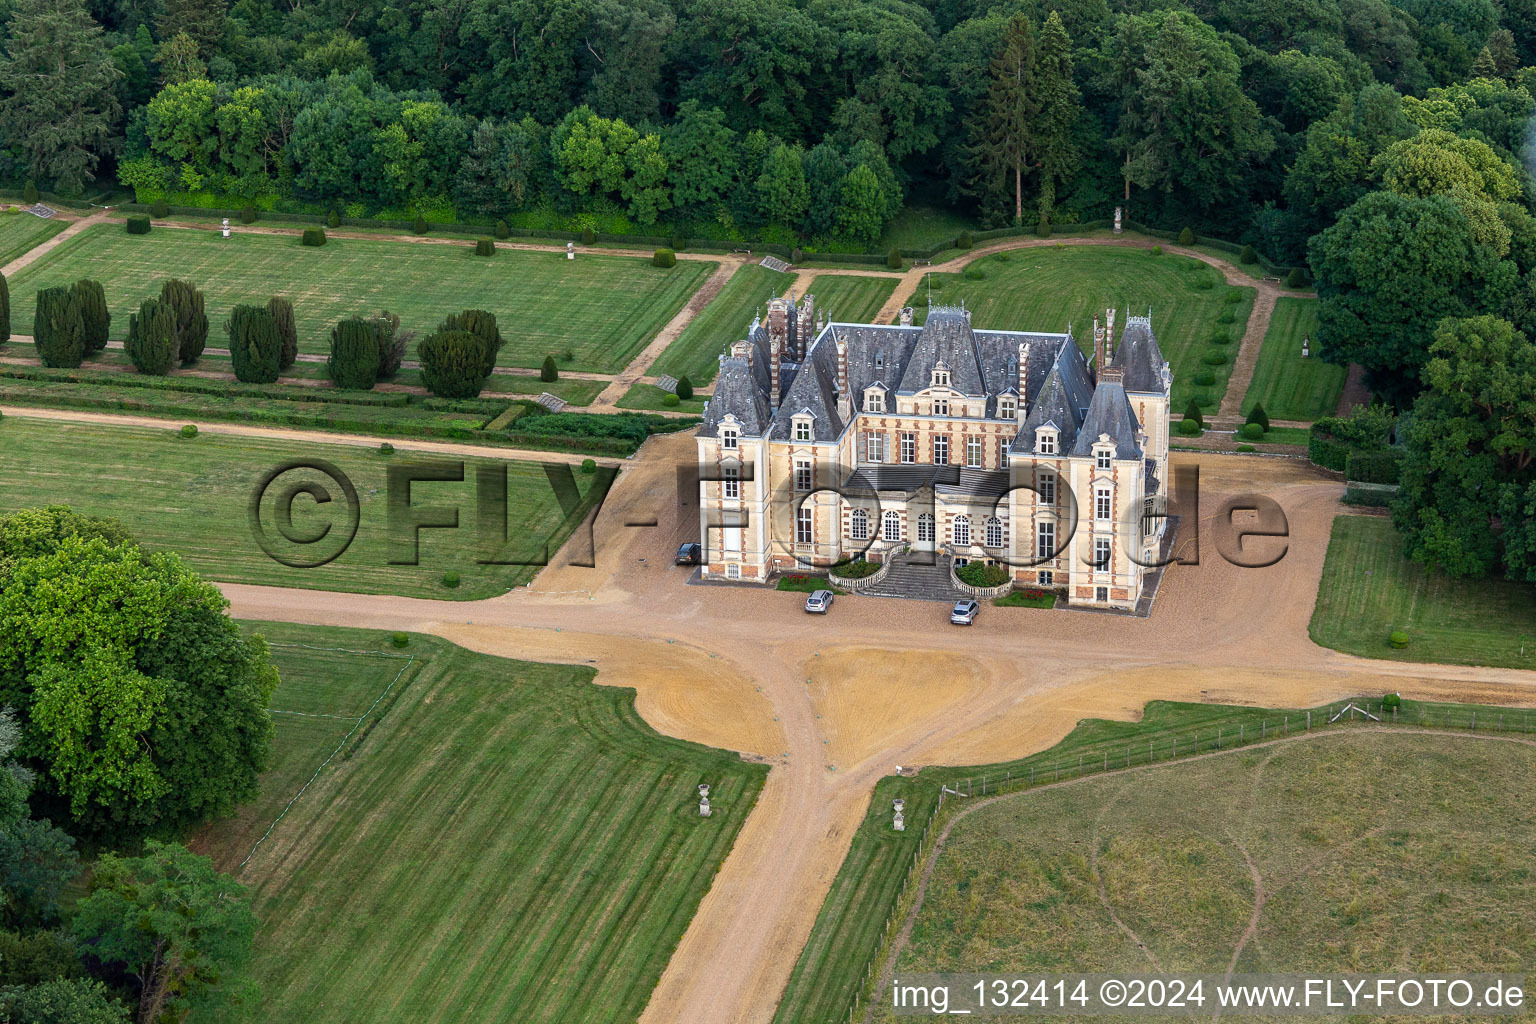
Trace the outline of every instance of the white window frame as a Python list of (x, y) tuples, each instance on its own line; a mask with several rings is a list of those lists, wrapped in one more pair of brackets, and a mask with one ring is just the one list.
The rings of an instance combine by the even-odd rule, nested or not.
[(1109, 486), (1095, 486), (1095, 521), (1110, 521), (1113, 517), (1113, 511), (1112, 491)]
[(998, 399), (998, 416), (1002, 419), (1013, 419), (1016, 414), (1016, 408), (1013, 397), (1005, 396)]
[(728, 500), (738, 500), (740, 496), (740, 470), (734, 467), (722, 467), (722, 498)]
[(1051, 521), (1044, 521), (1036, 524), (1036, 556), (1038, 560), (1044, 560), (1053, 559), (1057, 554), (1055, 549), (1056, 541), (1055, 523)]
[(1111, 469), (1112, 453), (1109, 449), (1103, 448), (1095, 449), (1096, 463), (1096, 468), (1100, 470), (1107, 470)]
[(966, 437), (965, 444), (966, 467), (971, 468), (982, 468), (984, 464), (984, 452), (983, 439), (979, 436), (971, 435)]
[(922, 513), (918, 516), (917, 525), (917, 539), (919, 543), (933, 543), (935, 539), (935, 523), (934, 516), (930, 513)]
[(810, 419), (798, 418), (793, 421), (794, 440), (803, 442), (812, 440), (813, 437)]
[(886, 452), (886, 435), (882, 432), (869, 432), (866, 436), (866, 461), (870, 463), (884, 463)]
[(900, 432), (900, 464), (916, 464), (916, 432)]
[(961, 514), (955, 517), (952, 522), (952, 533), (955, 544), (968, 547), (971, 543), (970, 524), (969, 516)]
[(994, 549), (1001, 549), (1005, 543), (1005, 533), (1002, 521), (998, 516), (989, 516), (985, 522), (985, 546)]
[(850, 516), (850, 539), (858, 541), (864, 541), (869, 539), (869, 518), (866, 510), (861, 508), (853, 510)]
[(872, 389), (866, 392), (865, 403), (865, 411), (873, 413), (885, 413), (884, 395), (879, 389)]
[(1051, 472), (1041, 472), (1037, 478), (1037, 491), (1038, 499), (1041, 504), (1052, 505), (1056, 504), (1056, 486), (1057, 482), (1056, 475)]
[(947, 416), (950, 414), (949, 399), (937, 397), (933, 399), (932, 408), (932, 414), (936, 416)]
[(1112, 557), (1113, 543), (1112, 538), (1100, 536), (1094, 538), (1093, 559), (1093, 568), (1097, 571), (1109, 571)]
[(807, 492), (813, 489), (813, 474), (810, 460), (798, 459), (794, 463), (794, 489), (799, 492)]
[(1054, 576), (1053, 571), (1049, 570), (1039, 570), (1037, 581), (1040, 586), (1047, 587), (1054, 585)]
[(1056, 448), (1057, 436), (1054, 431), (1041, 431), (1037, 437), (1037, 450), (1040, 454), (1051, 455), (1056, 454)]
[(739, 563), (728, 563), (726, 567), (726, 579), (737, 580), (741, 579), (741, 567)]
[(739, 432), (734, 428), (727, 427), (721, 430), (721, 446), (723, 450), (733, 451), (738, 449)]
[(884, 541), (894, 543), (902, 541), (902, 534), (900, 516), (898, 511), (891, 509), (884, 512), (882, 516), (882, 529), (881, 536)]
[(797, 510), (796, 519), (796, 545), (810, 545), (813, 541), (813, 509), (808, 504), (804, 504)]
[(934, 465), (949, 465), (949, 439), (947, 435), (935, 434), (933, 440), (933, 453)]

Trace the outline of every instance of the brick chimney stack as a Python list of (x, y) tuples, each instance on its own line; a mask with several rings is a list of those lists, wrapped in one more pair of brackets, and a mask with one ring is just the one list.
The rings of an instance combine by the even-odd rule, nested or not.
[(1028, 394), (1027, 390), (1028, 378), (1028, 362), (1029, 348), (1026, 343), (1020, 342), (1018, 348), (1018, 370), (1017, 379), (1018, 401), (1017, 410), (1020, 421), (1024, 419), (1027, 413)]
[(1095, 317), (1093, 321), (1094, 351), (1093, 369), (1095, 381), (1099, 378), (1106, 363), (1105, 354), (1105, 333), (1098, 317)]
[(775, 338), (770, 338), (769, 346), (770, 354), (769, 366), (771, 383), (770, 396), (770, 408), (776, 411), (781, 403), (781, 371), (782, 349), (781, 342)]
[[(787, 299), (776, 296), (769, 301), (767, 308), (767, 327), (769, 335), (770, 345), (778, 344), (781, 350), (789, 351), (789, 303)], [(794, 354), (790, 352), (792, 359)]]
[(848, 344), (841, 334), (835, 333), (837, 362), (838, 415), (845, 423), (852, 418), (853, 406), (851, 392)]
[(1116, 310), (1113, 308), (1106, 308), (1106, 350), (1108, 358), (1112, 361), (1114, 357), (1116, 345), (1114, 331), (1116, 316)]
[(797, 336), (796, 343), (798, 360), (802, 362), (814, 338), (815, 318), (815, 300), (813, 295), (807, 292), (802, 298), (797, 308)]

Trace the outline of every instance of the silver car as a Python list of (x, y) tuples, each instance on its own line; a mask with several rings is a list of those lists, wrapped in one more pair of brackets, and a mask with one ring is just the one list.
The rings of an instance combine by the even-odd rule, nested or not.
[(979, 610), (979, 603), (973, 600), (956, 601), (950, 616), (950, 624), (965, 625), (973, 625)]
[(830, 609), (834, 598), (832, 591), (823, 589), (817, 590), (810, 594), (805, 603), (805, 611), (809, 613), (824, 614)]

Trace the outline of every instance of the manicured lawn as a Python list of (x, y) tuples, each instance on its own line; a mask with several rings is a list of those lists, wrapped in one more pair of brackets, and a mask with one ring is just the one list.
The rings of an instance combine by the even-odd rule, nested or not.
[[(1403, 556), (1401, 540), (1388, 519), (1345, 515), (1336, 517), (1310, 628), (1311, 638), (1320, 645), (1369, 658), (1536, 669), (1536, 589), (1501, 579), (1461, 580), (1430, 572)], [(1411, 642), (1406, 649), (1392, 649), (1387, 640), (1393, 630), (1407, 631)]]
[(227, 314), (236, 303), (264, 303), (274, 293), (294, 301), (302, 352), (328, 353), (330, 330), (341, 317), (389, 309), (401, 315), (402, 326), (424, 339), (448, 314), (472, 307), (496, 312), (506, 343), (499, 358), (503, 365), (536, 368), (548, 354), (573, 353), (568, 369), (617, 372), (674, 316), (715, 267), (711, 262), (683, 261), (669, 270), (654, 268), (645, 259), (587, 254), (572, 262), (555, 253), (503, 249), (492, 259), (474, 257), (472, 241), (450, 245), (367, 239), (332, 239), (322, 248), (305, 248), (295, 237), (238, 233), (226, 240), (214, 232), (160, 228), (145, 236), (131, 236), (115, 225), (99, 225), (81, 233), (17, 274), (11, 283), (14, 333), (30, 335), (36, 290), (90, 276), (103, 284), (113, 316), (112, 337), (125, 336), (128, 313), (173, 275), (191, 280), (204, 290), (210, 323), (209, 347), (225, 347)]
[[(1271, 419), (1311, 421), (1333, 415), (1347, 375), (1347, 368), (1323, 361), (1316, 355), (1317, 299), (1281, 297), (1277, 301), (1261, 350), (1253, 379), (1243, 402), (1244, 415), (1260, 402)], [(1301, 355), (1303, 337), (1313, 336), (1312, 354), (1304, 359)]]
[(947, 209), (923, 206), (910, 206), (904, 208), (888, 225), (876, 251), (887, 252), (892, 248), (924, 248), (951, 241), (962, 231), (977, 229), (970, 221)]
[(692, 383), (699, 385), (713, 380), (718, 370), (718, 358), (732, 342), (744, 339), (753, 319), (770, 298), (787, 290), (794, 280), (794, 274), (774, 272), (758, 265), (748, 265), (738, 269), (709, 303), (670, 345), (649, 371), (654, 375), (689, 376)]
[(678, 411), (701, 414), (707, 398), (703, 396), (698, 396), (671, 406), (664, 404), (664, 399), (671, 394), (656, 386), (642, 381), (634, 384), (620, 399), (617, 404), (619, 408), (646, 411)]
[(802, 593), (809, 593), (825, 589), (833, 589), (827, 577), (822, 575), (791, 574), (782, 576), (777, 580), (776, 589), (780, 591)]
[(1056, 601), (1056, 594), (1049, 592), (1042, 593), (1036, 596), (1020, 590), (1016, 590), (1000, 598), (994, 599), (991, 603), (998, 607), (1025, 607), (1047, 609), (1054, 608)]
[(0, 266), (7, 264), (43, 242), (64, 230), (67, 226), (66, 222), (55, 219), (44, 219), (28, 213), (12, 213), (4, 212), (0, 214)]
[[(300, 732), (278, 714), (278, 757), (312, 770), (337, 747), (335, 737), (405, 663), (400, 652), (415, 658), (392, 691), (292, 808), (238, 876), (251, 888), (259, 929), (251, 968), (261, 995), (239, 1020), (326, 1024), (402, 1021), (630, 1022), (636, 1019), (761, 790), (768, 769), (729, 754), (657, 735), (634, 713), (634, 691), (593, 685), (589, 668), (533, 664), (478, 655), (430, 637), (414, 636), (404, 653), (385, 646), (380, 632), (255, 624), (257, 631), (280, 643), (311, 646), (273, 648), (283, 679), (272, 699), (274, 708), (338, 715), (324, 735)], [(299, 770), (265, 777), (274, 793), (199, 838), (226, 865), (245, 855), (235, 833), (266, 830), (272, 805), (296, 792)], [(709, 783), (713, 815), (697, 815), (699, 783)], [(359, 653), (315, 652), (311, 647), (348, 649)]]
[(824, 314), (829, 321), (849, 323), (873, 323), (876, 315), (894, 290), (899, 278), (884, 278), (855, 275), (822, 274), (813, 279), (811, 289), (818, 314)]
[(1520, 971), (1536, 957), (1536, 938), (1527, 916), (1536, 896), (1536, 821), (1528, 808), (1536, 767), (1527, 746), (1458, 736), (1395, 734), (1349, 728), (1295, 743), (1003, 798), (958, 822), (939, 853), (908, 944), (895, 961), (901, 974), (977, 970), (1030, 973), (1147, 971), (1149, 959), (1167, 969), (1194, 973), (1251, 972), (1411, 971), (1431, 961), (1444, 971)]
[[(1063, 245), (994, 254), (970, 264), (984, 275), (981, 280), (969, 280), (962, 274), (932, 274), (934, 304), (964, 304), (973, 311), (974, 327), (1055, 332), (1066, 330), (1069, 324), (1083, 350), (1092, 352), (1092, 318), (1103, 317), (1106, 307), (1118, 307), (1117, 333), (1127, 314), (1145, 315), (1150, 307), (1153, 328), (1164, 357), (1171, 362), (1174, 378), (1172, 409), (1182, 411), (1193, 394), (1207, 397), (1207, 412), (1219, 407), (1256, 291), (1247, 287), (1236, 288), (1240, 301), (1230, 305), (1225, 299), (1230, 290), (1215, 269), (1190, 258), (1135, 249)], [(919, 322), (926, 316), (927, 290), (921, 285), (914, 297)], [(1227, 360), (1217, 367), (1204, 364), (1201, 357), (1208, 351), (1221, 351)], [(1209, 340), (1218, 328), (1232, 338), (1228, 345), (1214, 345)], [(1202, 370), (1210, 373), (1214, 382), (1200, 387), (1193, 381)], [(1234, 315), (1230, 325), (1217, 322), (1226, 310)], [(1202, 280), (1213, 283), (1206, 291), (1197, 286)]]
[[(464, 482), (418, 482), (411, 487), (411, 505), (458, 508), (461, 526), (458, 530), (422, 529), (418, 565), (389, 564), (410, 555), (408, 543), (392, 543), (387, 518), (387, 466), (459, 462), (447, 456), (381, 455), (371, 449), (206, 434), (184, 440), (170, 423), (162, 430), (8, 418), (0, 424), (0, 510), (64, 503), (87, 513), (119, 517), (146, 547), (178, 551), (192, 568), (217, 580), (268, 585), (455, 599), (488, 598), (531, 580), (536, 565), (478, 565), (476, 474), (481, 465), (506, 465), (511, 544), (486, 556), (532, 562), (543, 560), (546, 542), (551, 557), (603, 491), (606, 474), (575, 473), (552, 483), (541, 464), (465, 459)], [(353, 544), (337, 560), (320, 568), (296, 568), (274, 562), (259, 546), (249, 520), (248, 505), (264, 474), (295, 460), (328, 461), (351, 479), (358, 495), (360, 521)], [(273, 523), (278, 496), (293, 484), (319, 482), (334, 500), (327, 506), (301, 495), (293, 502), (293, 536), (312, 535), (329, 526), (340, 539), (346, 527), (345, 502), (339, 485), (311, 469), (284, 473), (268, 491), (261, 514), (276, 551), (291, 560), (313, 560), (332, 538), (310, 547), (282, 542)], [(553, 487), (574, 481), (569, 514), (564, 511)], [(461, 574), (458, 588), (444, 587), (442, 578), (449, 570)]]

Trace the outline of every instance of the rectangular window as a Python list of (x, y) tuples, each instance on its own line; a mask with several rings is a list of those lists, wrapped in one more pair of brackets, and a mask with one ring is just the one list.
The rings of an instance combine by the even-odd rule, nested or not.
[(728, 467), (722, 470), (722, 497), (726, 499), (739, 499), (740, 493), (739, 469)]
[(738, 447), (738, 432), (731, 429), (723, 430), (721, 435), (722, 441), (722, 448), (726, 450), (736, 450)]
[(1111, 453), (1107, 451), (1101, 450), (1096, 453), (1096, 464), (1098, 469), (1103, 470), (1107, 470), (1111, 468)]
[(1095, 519), (1105, 521), (1112, 519), (1112, 509), (1111, 492), (1108, 487), (1098, 487), (1095, 492)]
[(1054, 582), (1053, 571), (1046, 570), (1038, 573), (1038, 582), (1040, 586), (1045, 587), (1052, 586)]
[(983, 464), (983, 438), (971, 436), (966, 438), (966, 466), (972, 468), (981, 468)]
[(1048, 455), (1055, 454), (1056, 448), (1056, 439), (1054, 434), (1045, 434), (1040, 436), (1038, 444), (1039, 453)]
[(811, 465), (808, 461), (796, 460), (794, 469), (795, 490), (800, 491), (808, 491), (812, 489), (812, 472)]
[(798, 421), (794, 424), (795, 440), (800, 441), (807, 441), (811, 440), (811, 424), (807, 421)]
[(1093, 564), (1096, 569), (1107, 570), (1110, 563), (1112, 542), (1110, 538), (1104, 537), (1095, 538)]
[(1102, 603), (1106, 603), (1109, 599), (1108, 587), (1098, 587), (1096, 590), (1096, 601)]
[(1012, 419), (1015, 415), (1015, 404), (1011, 397), (999, 398), (998, 411), (999, 418), (1006, 419)]
[(914, 464), (916, 460), (916, 449), (915, 434), (910, 432), (903, 432), (900, 436), (900, 460), (902, 464)]
[(1056, 501), (1056, 477), (1054, 473), (1045, 472), (1039, 474), (1037, 482), (1037, 491), (1039, 495), (1039, 499), (1042, 504), (1054, 505)]
[(1056, 556), (1055, 543), (1055, 524), (1051, 522), (1042, 522), (1037, 524), (1036, 530), (1037, 542), (1037, 559), (1042, 560), (1052, 559)]
[(950, 411), (948, 398), (938, 398), (933, 401), (933, 415), (938, 416), (948, 416)]
[(740, 563), (729, 563), (726, 568), (726, 575), (728, 579), (735, 580), (739, 580), (741, 576), (740, 567)]
[(812, 509), (808, 506), (803, 506), (797, 511), (796, 528), (796, 543), (801, 544), (810, 544), (812, 540)]
[(885, 463), (885, 456), (886, 436), (882, 433), (868, 433), (866, 437), (866, 460), (871, 463)]
[(933, 461), (935, 465), (949, 465), (949, 438), (944, 435), (935, 435), (933, 441)]
[(878, 392), (871, 392), (866, 396), (865, 411), (869, 412), (878, 413), (884, 412), (884, 397), (882, 393)]

